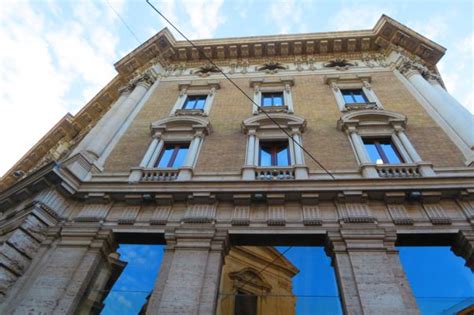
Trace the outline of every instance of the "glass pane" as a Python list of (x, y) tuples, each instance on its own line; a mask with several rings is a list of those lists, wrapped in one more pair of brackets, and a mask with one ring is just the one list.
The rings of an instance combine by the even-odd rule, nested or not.
[(283, 96), (279, 94), (278, 94), (274, 96), (273, 101), (273, 106), (283, 106)]
[(200, 99), (196, 101), (196, 105), (195, 105), (194, 109), (204, 109), (205, 101), (205, 99)]
[(272, 106), (272, 98), (267, 96), (262, 96), (262, 106)]
[(188, 99), (185, 104), (184, 109), (193, 109), (195, 105), (195, 100), (191, 99)]
[(164, 168), (168, 167), (168, 164), (172, 155), (174, 148), (174, 146), (172, 147), (165, 148), (165, 149), (157, 166), (159, 168)]
[(288, 156), (288, 147), (286, 146), (284, 147), (282, 147), (277, 153), (277, 164), (275, 165), (282, 166), (287, 166), (289, 165)]
[(343, 94), (344, 100), (346, 104), (350, 103), (354, 103), (354, 101), (351, 95)]
[(188, 151), (188, 147), (180, 147), (178, 150), (178, 152), (174, 161), (172, 167), (177, 168), (181, 167), (184, 163)]
[(271, 154), (268, 150), (267, 148), (260, 148), (260, 166), (271, 166)]
[(372, 163), (383, 164), (383, 161), (376, 148), (375, 144), (371, 143), (364, 143), (365, 148)]
[(394, 147), (393, 148), (393, 144), (389, 143), (384, 143), (386, 144), (381, 143), (381, 146), (389, 162), (389, 163), (394, 164), (401, 163), (400, 159), (397, 154)]
[(354, 98), (356, 103), (365, 103), (366, 101), (363, 95), (361, 94), (362, 92), (359, 93), (355, 94), (354, 93)]

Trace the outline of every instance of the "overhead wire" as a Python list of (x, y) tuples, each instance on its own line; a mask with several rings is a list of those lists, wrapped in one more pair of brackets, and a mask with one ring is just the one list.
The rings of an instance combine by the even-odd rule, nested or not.
[(115, 9), (109, 1), (110, 0), (105, 0), (108, 5), (111, 9), (124, 25), (136, 40), (139, 43), (137, 44), (141, 44), (141, 42), (138, 37), (129, 26), (121, 16)]
[(334, 180), (336, 179), (334, 175), (327, 169), (308, 151), (297, 141), (291, 136), (289, 132), (285, 129), (259, 105), (248, 95), (218, 66), (214, 63), (210, 57), (209, 57), (184, 34), (164, 15), (148, 0), (146, 1), (154, 11), (158, 14), (170, 25), (194, 48), (198, 51), (199, 55), (203, 57), (222, 74), (225, 78), (247, 98), (251, 101), (253, 105), (257, 107), (260, 111), (266, 115), (268, 119), (274, 123), (278, 128), (292, 140), (294, 144), (301, 148), (312, 160)]

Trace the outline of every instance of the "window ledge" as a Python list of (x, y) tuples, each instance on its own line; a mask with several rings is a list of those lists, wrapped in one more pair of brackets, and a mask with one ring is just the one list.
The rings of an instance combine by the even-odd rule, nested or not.
[(207, 116), (207, 114), (201, 109), (179, 109), (175, 111), (174, 115), (177, 116)]
[(346, 103), (343, 111), (363, 110), (381, 110), (380, 106), (379, 108), (376, 102), (367, 102), (365, 103)]
[(288, 106), (261, 106), (257, 109), (259, 113), (263, 112), (272, 113), (288, 113)]

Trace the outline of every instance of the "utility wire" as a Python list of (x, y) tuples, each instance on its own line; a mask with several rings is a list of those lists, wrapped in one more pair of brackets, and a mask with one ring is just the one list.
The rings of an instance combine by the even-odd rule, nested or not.
[(253, 105), (259, 109), (283, 132), (299, 147), (322, 169), (334, 180), (336, 179), (333, 174), (328, 170), (309, 152), (297, 141), (296, 142), (287, 130), (286, 130), (274, 119), (259, 105), (238, 86), (228, 75), (224, 73), (222, 69), (215, 64), (210, 57), (209, 57), (186, 36), (165, 16), (148, 0), (145, 0), (157, 14), (158, 14), (169, 24), (194, 48), (199, 52), (199, 55), (203, 57), (219, 71), (227, 80), (252, 102)]
[(108, 1), (110, 0), (105, 0), (108, 5), (115, 14), (121, 21), (128, 30), (136, 40), (139, 43), (137, 44), (141, 44), (141, 42), (137, 36), (128, 25), (125, 21), (120, 15), (114, 8), (110, 2)]

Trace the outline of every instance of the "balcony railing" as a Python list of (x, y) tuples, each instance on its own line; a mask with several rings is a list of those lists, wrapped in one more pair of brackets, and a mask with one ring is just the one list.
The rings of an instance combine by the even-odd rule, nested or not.
[(258, 180), (291, 180), (295, 179), (295, 175), (294, 168), (292, 167), (279, 167), (277, 168), (274, 167), (270, 168), (258, 168), (255, 173), (255, 178)]
[(410, 164), (400, 164), (396, 165), (392, 164), (387, 164), (385, 165), (376, 165), (376, 169), (380, 177), (387, 178), (404, 178), (419, 177), (421, 176), (418, 165)]
[(142, 175), (141, 181), (147, 182), (160, 181), (172, 181), (177, 179), (179, 173), (179, 169), (144, 169)]

